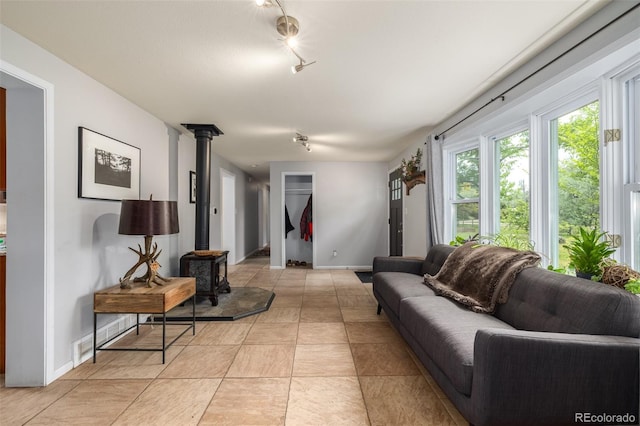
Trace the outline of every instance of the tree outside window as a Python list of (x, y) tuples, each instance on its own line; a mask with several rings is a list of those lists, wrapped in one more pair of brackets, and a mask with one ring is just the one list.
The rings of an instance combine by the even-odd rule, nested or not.
[(499, 211), (499, 222), (496, 229), (501, 233), (509, 235), (525, 241), (529, 241), (530, 221), (530, 187), (529, 164), (529, 131), (526, 130), (496, 141), (496, 150), (499, 193), (498, 207)]
[(467, 238), (476, 234), (479, 232), (479, 198), (480, 194), (479, 175), (479, 149), (476, 148), (456, 154), (456, 174), (454, 208), (454, 228), (453, 233), (456, 237)]
[[(556, 241), (557, 247), (569, 242), (580, 227), (600, 230), (601, 224), (600, 220), (599, 123), (599, 102), (596, 101), (555, 119), (551, 123), (552, 142), (557, 152), (557, 212), (558, 216)], [(568, 255), (565, 249), (555, 248), (559, 255), (558, 266), (565, 267), (569, 264)]]

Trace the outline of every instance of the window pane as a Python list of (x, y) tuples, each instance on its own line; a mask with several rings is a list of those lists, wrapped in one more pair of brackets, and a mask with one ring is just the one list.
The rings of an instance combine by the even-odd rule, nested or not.
[(454, 212), (455, 218), (453, 234), (454, 236), (466, 239), (479, 233), (479, 203), (475, 202), (471, 203), (464, 203), (454, 204)]
[(632, 224), (631, 228), (633, 245), (633, 256), (632, 267), (636, 270), (640, 270), (640, 192), (632, 192), (631, 211), (631, 216)]
[(522, 236), (524, 240), (529, 240), (529, 205), (530, 201), (529, 190), (529, 131), (527, 130), (496, 141), (496, 148), (498, 167), (499, 201), (498, 205), (499, 213), (498, 231), (503, 234)]
[(456, 154), (456, 199), (460, 199), (479, 198), (479, 150), (478, 148)]
[(599, 166), (599, 104), (597, 101), (551, 121), (552, 145), (555, 151), (556, 171), (555, 181), (556, 191), (556, 219), (553, 225), (555, 250), (554, 261), (560, 266), (565, 267), (569, 263), (567, 250), (559, 247), (577, 233), (579, 227), (600, 229), (600, 189)]

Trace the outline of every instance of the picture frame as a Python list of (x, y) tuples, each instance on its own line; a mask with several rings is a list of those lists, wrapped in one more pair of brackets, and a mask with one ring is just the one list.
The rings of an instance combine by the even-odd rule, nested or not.
[(78, 198), (120, 201), (124, 199), (140, 199), (140, 181), (141, 149), (84, 127), (78, 126), (78, 144), (79, 148), (78, 163)]
[(190, 175), (189, 184), (190, 185), (189, 190), (190, 197), (189, 202), (192, 203), (196, 203), (196, 174), (194, 171), (190, 171)]

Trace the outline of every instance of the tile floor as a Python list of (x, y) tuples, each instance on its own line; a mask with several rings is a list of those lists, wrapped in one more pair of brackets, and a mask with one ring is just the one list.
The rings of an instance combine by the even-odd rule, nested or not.
[[(383, 315), (378, 316), (370, 284), (362, 284), (353, 272), (341, 270), (269, 269), (267, 257), (251, 258), (229, 269), (231, 286), (254, 286), (274, 290), (276, 296), (269, 311), (234, 322), (198, 322), (195, 337), (188, 332), (170, 348), (163, 366), (160, 352), (99, 352), (96, 365), (90, 360), (44, 388), (4, 388), (4, 376), (0, 376), (0, 425), (76, 424), (87, 425), (370, 425), (467, 425), (465, 421), (434, 382)], [(159, 342), (161, 330), (143, 327), (143, 335), (128, 335), (117, 343), (125, 345), (133, 340), (139, 345)]]

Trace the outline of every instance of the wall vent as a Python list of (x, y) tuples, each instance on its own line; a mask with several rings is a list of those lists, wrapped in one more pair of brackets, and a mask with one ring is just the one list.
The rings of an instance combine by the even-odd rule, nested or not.
[[(97, 331), (97, 342), (100, 344), (117, 335), (128, 328), (136, 324), (136, 314), (129, 314), (121, 316), (115, 320), (101, 327)], [(84, 362), (90, 359), (93, 355), (93, 334), (89, 334), (78, 340), (73, 343), (73, 366), (75, 368)], [(146, 320), (146, 316), (140, 315), (140, 321), (143, 322)], [(117, 339), (110, 343), (110, 344), (118, 340)]]

